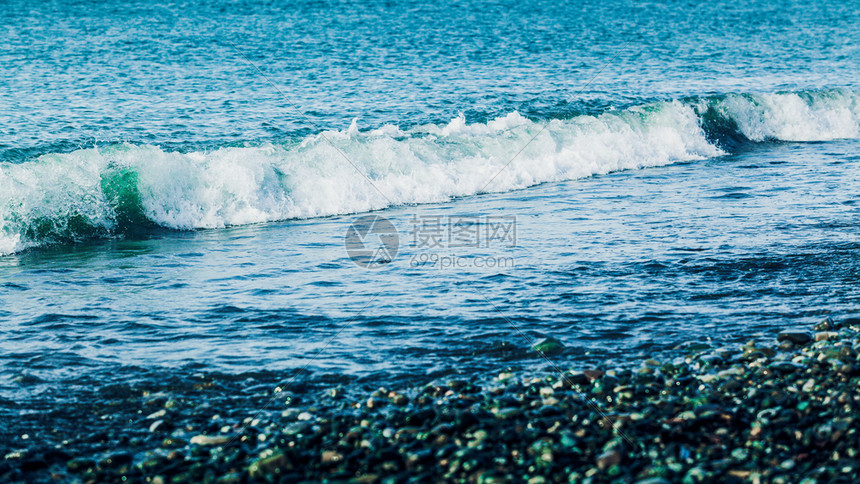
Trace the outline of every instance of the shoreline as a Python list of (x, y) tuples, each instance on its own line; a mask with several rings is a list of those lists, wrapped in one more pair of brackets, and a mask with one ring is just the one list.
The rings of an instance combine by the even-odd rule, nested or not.
[[(99, 409), (81, 407), (78, 411), (106, 421), (109, 431), (80, 435), (81, 428), (51, 429), (63, 443), (46, 447), (37, 443), (6, 453), (0, 472), (3, 482), (300, 482), (305, 481), (370, 482), (440, 481), (463, 482), (685, 482), (851, 482), (860, 468), (860, 438), (856, 420), (860, 413), (860, 317), (825, 321), (812, 328), (784, 330), (769, 344), (749, 343), (739, 348), (722, 348), (678, 357), (672, 362), (643, 361), (639, 370), (585, 370), (533, 377), (504, 372), (489, 381), (451, 380), (408, 389), (346, 392), (335, 387), (319, 395), (258, 391), (254, 403), (230, 404), (231, 398), (207, 399), (205, 392), (218, 392), (215, 383), (200, 383), (204, 398), (154, 391), (108, 396)], [(552, 344), (542, 347), (551, 361)]]

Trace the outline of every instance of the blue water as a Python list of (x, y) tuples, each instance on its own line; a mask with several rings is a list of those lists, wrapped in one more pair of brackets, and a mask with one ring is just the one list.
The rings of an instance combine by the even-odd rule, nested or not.
[[(860, 213), (860, 11), (848, 2), (665, 4), (523, 2), (293, 2), (122, 3), (10, 1), (2, 9), (5, 38), (0, 47), (0, 393), (9, 409), (42, 398), (75, 397), (75, 388), (203, 372), (222, 376), (266, 371), (285, 379), (307, 364), (303, 379), (345, 383), (420, 382), (444, 375), (490, 376), (507, 367), (538, 369), (547, 364), (527, 351), (531, 339), (553, 335), (568, 347), (556, 360), (564, 367), (631, 363), (640, 357), (670, 358), (691, 342), (719, 346), (768, 336), (781, 328), (857, 311), (860, 302), (858, 217)], [(481, 220), (488, 216), (515, 220), (516, 244), (428, 248), (414, 243), (414, 220)], [(354, 263), (344, 247), (344, 237), (356, 216), (370, 211), (391, 221), (399, 235), (399, 250), (389, 263), (370, 270)], [(502, 261), (503, 267), (476, 267), (476, 259)]]

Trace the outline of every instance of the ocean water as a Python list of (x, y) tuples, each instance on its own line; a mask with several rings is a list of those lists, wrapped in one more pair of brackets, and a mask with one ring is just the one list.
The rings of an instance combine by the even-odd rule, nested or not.
[[(860, 29), (860, 11), (850, 3), (680, 2), (312, 2), (225, 1), (174, 3), (10, 0), (3, 4), (0, 52), (0, 403), (3, 413), (27, 412), (42, 402), (76, 398), (80, 389), (202, 373), (224, 379), (263, 374), (288, 379), (344, 385), (415, 384), (444, 376), (489, 377), (506, 368), (547, 369), (548, 363), (527, 350), (534, 340), (551, 335), (566, 344), (555, 360), (562, 367), (636, 364), (642, 357), (672, 358), (690, 347), (734, 345), (792, 326), (856, 312), (860, 303)], [(388, 249), (370, 268), (344, 245), (357, 217), (369, 215), (392, 224), (373, 247)]]

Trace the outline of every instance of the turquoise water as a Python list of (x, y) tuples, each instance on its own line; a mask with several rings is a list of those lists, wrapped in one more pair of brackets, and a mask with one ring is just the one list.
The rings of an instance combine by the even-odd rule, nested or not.
[[(308, 364), (303, 380), (375, 385), (379, 381), (426, 381), (445, 374), (490, 375), (508, 367), (538, 368), (546, 363), (528, 352), (529, 339), (553, 335), (567, 346), (557, 360), (565, 366), (623, 363), (698, 342), (719, 347), (857, 309), (860, 116), (858, 15), (849, 3), (803, 2), (777, 8), (763, 2), (665, 5), (608, 2), (561, 5), (550, 2), (323, 3), (217, 2), (163, 6), (132, 2), (109, 4), (85, 2), (10, 2), (1, 15), (8, 34), (0, 46), (0, 391), (4, 412), (58, 398), (75, 399), (77, 388), (198, 373), (229, 376), (266, 372), (284, 379)], [(442, 220), (448, 226), (489, 217), (514, 219), (517, 240), (474, 247), (424, 247), (417, 243), (413, 220)], [(354, 217), (371, 211), (393, 222), (400, 247), (390, 262), (372, 270), (354, 264), (343, 244)]]

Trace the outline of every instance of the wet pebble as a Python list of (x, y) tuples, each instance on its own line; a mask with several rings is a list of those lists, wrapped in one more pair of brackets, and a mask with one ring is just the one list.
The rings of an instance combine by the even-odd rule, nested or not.
[(559, 340), (550, 336), (539, 341), (532, 345), (531, 350), (540, 353), (547, 355), (551, 355), (559, 353), (564, 350), (564, 344)]
[(810, 342), (813, 340), (813, 336), (809, 331), (801, 329), (787, 329), (778, 333), (777, 340), (781, 342), (786, 341), (790, 342), (793, 344), (802, 345)]

